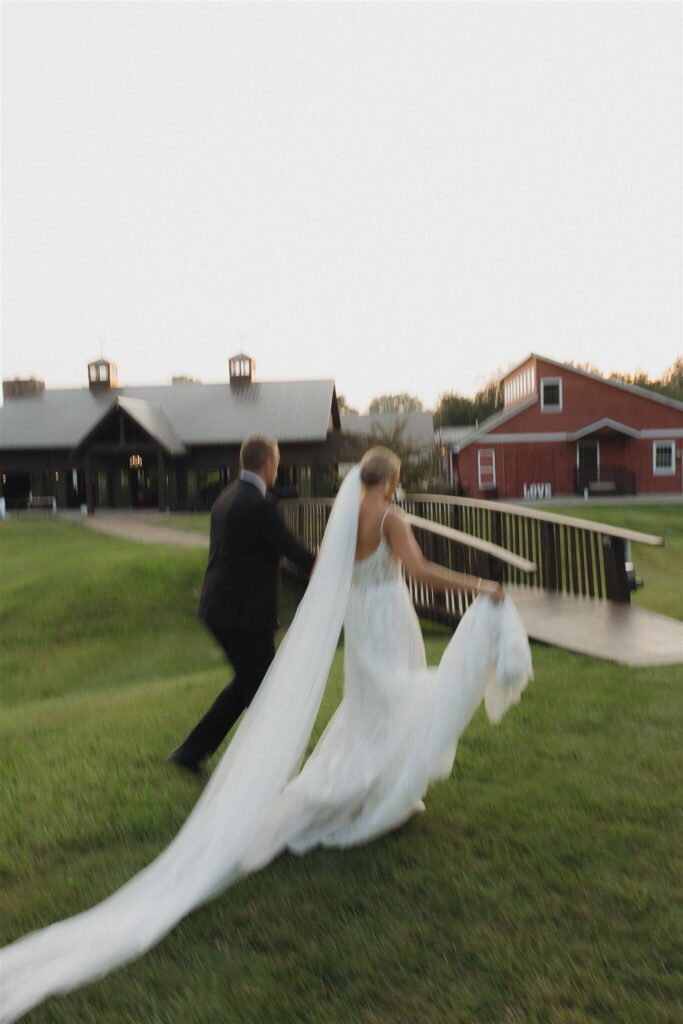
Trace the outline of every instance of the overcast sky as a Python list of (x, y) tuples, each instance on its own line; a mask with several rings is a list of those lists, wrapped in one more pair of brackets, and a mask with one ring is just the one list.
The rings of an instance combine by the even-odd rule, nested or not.
[(681, 349), (681, 9), (680, 3), (99, 3), (9, 3), (3, 8), (2, 375), (41, 375), (49, 387), (86, 385), (86, 363), (103, 352), (118, 365), (121, 384), (166, 383), (176, 373), (208, 381), (227, 380), (227, 359), (243, 347), (255, 356), (259, 380), (332, 377), (348, 400), (362, 410), (374, 394), (409, 390), (431, 407), (445, 389), (471, 393), (488, 374), (535, 351), (560, 360), (589, 361), (606, 370), (662, 372)]

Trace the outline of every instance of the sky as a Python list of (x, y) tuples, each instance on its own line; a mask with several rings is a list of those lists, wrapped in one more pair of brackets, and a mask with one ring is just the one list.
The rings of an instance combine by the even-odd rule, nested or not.
[(166, 383), (181, 373), (210, 383), (228, 379), (228, 357), (244, 349), (254, 357), (259, 380), (332, 378), (349, 403), (362, 411), (376, 394), (408, 391), (432, 408), (445, 390), (472, 394), (485, 379), (534, 351), (558, 360), (589, 362), (607, 371), (662, 373), (681, 350), (681, 4), (664, 2), (286, 3), (85, 3), (4, 3), (2, 30), (2, 377), (41, 376), (49, 387), (86, 386), (86, 363), (103, 354), (117, 364), (120, 384)]

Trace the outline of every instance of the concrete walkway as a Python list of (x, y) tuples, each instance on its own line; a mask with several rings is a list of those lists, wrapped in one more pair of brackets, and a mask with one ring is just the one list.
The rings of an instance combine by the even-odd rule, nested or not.
[(94, 516), (79, 517), (78, 521), (91, 530), (122, 539), (147, 544), (157, 544), (209, 549), (209, 538), (204, 534), (190, 530), (182, 530), (160, 525), (152, 521), (159, 513), (137, 512), (98, 512)]

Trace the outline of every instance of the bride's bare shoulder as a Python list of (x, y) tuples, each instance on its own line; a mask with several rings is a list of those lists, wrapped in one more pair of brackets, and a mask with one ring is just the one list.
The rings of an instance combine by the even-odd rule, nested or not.
[(387, 509), (384, 518), (384, 524), (385, 528), (390, 529), (397, 524), (405, 525), (407, 523), (405, 511), (400, 507), (392, 504)]

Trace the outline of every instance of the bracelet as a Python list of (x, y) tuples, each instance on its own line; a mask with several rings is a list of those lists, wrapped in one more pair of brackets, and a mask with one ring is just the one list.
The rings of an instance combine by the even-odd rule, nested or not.
[(482, 578), (480, 577), (475, 591), (477, 594), (480, 593), (482, 584)]

